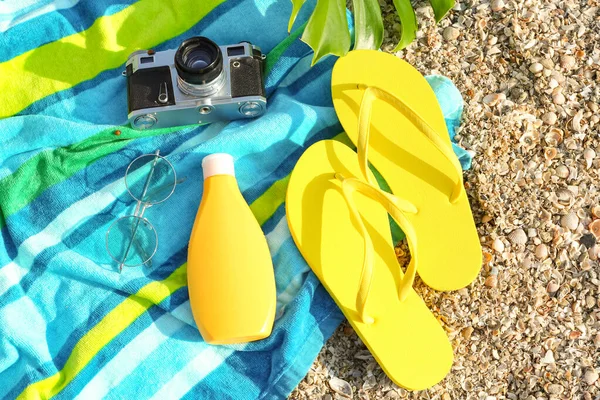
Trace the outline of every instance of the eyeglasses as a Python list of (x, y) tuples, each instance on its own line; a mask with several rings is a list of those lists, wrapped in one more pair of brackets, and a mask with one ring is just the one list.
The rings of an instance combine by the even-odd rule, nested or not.
[(106, 233), (106, 247), (109, 254), (119, 265), (119, 273), (125, 267), (135, 267), (149, 264), (158, 247), (158, 236), (156, 230), (144, 215), (147, 208), (165, 201), (173, 194), (176, 185), (184, 180), (177, 181), (175, 169), (167, 159), (159, 155), (158, 149), (154, 154), (146, 154), (137, 158), (130, 163), (125, 174), (125, 184), (128, 192), (137, 202), (133, 215), (124, 216), (118, 219), (111, 224)]

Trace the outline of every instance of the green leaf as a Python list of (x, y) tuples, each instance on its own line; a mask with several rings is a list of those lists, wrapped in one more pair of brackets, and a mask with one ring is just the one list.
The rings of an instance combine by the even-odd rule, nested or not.
[(453, 0), (429, 0), (434, 12), (436, 22), (440, 22), (448, 12), (448, 11), (454, 7), (455, 1)]
[(288, 33), (291, 32), (294, 23), (296, 19), (298, 14), (306, 0), (291, 0), (293, 6), (292, 13), (291, 13), (288, 25)]
[(315, 9), (308, 22), (301, 39), (313, 49), (314, 53), (312, 64), (313, 65), (320, 59), (329, 54), (341, 56), (345, 55), (349, 50), (351, 40), (346, 15), (345, 0), (318, 0)]
[(416, 38), (417, 24), (416, 16), (409, 0), (393, 0), (396, 9), (400, 19), (401, 25), (401, 35), (400, 40), (394, 51), (398, 51), (404, 48)]
[[(379, 49), (382, 43), (384, 30), (380, 7), (377, 0), (353, 0), (353, 4), (355, 23), (355, 40), (354, 49)], [(430, 0), (433, 1), (440, 1), (438, 0)]]

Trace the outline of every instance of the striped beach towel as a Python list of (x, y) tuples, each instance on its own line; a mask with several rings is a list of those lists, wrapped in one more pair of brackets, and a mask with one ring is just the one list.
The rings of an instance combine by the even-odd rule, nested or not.
[[(342, 315), (304, 262), (291, 238), (285, 218), (284, 199), (289, 175), (301, 153), (312, 143), (338, 135), (342, 131), (331, 103), (330, 80), (334, 57), (326, 58), (311, 68), (312, 51), (298, 39), (314, 0), (301, 12), (291, 36), (286, 31), (291, 2), (278, 0), (125, 0), (113, 5), (107, 0), (5, 0), (0, 3), (0, 315), (0, 398), (157, 399), (195, 398), (218, 399), (265, 399), (286, 397), (306, 373), (323, 344), (342, 320)], [(266, 234), (274, 262), (277, 291), (277, 317), (271, 337), (246, 345), (212, 346), (204, 344), (191, 316), (186, 285), (186, 245), (202, 193), (201, 158), (213, 152), (227, 152), (235, 156), (238, 184)], [(125, 79), (120, 75), (129, 54), (137, 49), (174, 50), (184, 38), (204, 35), (223, 45), (249, 40), (267, 53), (266, 84), (269, 104), (267, 114), (259, 119), (139, 132), (128, 128)], [(120, 274), (105, 248), (105, 231), (116, 218), (134, 213), (135, 202), (127, 193), (123, 178), (128, 165), (135, 157), (158, 150), (173, 164), (179, 177), (186, 177), (167, 201), (147, 210), (145, 215), (158, 231), (159, 246), (150, 266), (126, 269)], [(463, 166), (471, 155), (462, 155)]]
[[(288, 231), (283, 204), (288, 175), (305, 148), (316, 141), (336, 135), (342, 131), (331, 104), (329, 87), (333, 58), (310, 67), (312, 52), (299, 38), (306, 13), (299, 15), (298, 29), (290, 35), (286, 31), (291, 2), (278, 0), (123, 0), (113, 5), (107, 0), (9, 0), (0, 2), (0, 232), (0, 398), (162, 399), (179, 398), (233, 399), (280, 398), (287, 396), (305, 374), (323, 344), (343, 318), (299, 254)], [(212, 346), (204, 344), (191, 316), (186, 285), (186, 247), (202, 193), (201, 158), (212, 152), (230, 152), (235, 158), (239, 186), (266, 234), (275, 265), (278, 315), (270, 338), (246, 345)], [(175, 49), (184, 38), (205, 35), (221, 45), (249, 40), (267, 53), (268, 113), (260, 119), (140, 132), (127, 127), (126, 85), (121, 73), (129, 53), (138, 49)], [(159, 245), (150, 267), (128, 268), (120, 275), (105, 249), (105, 234), (109, 225), (120, 216), (132, 214), (135, 204), (126, 191), (123, 178), (127, 166), (135, 157), (158, 150), (174, 165), (178, 175), (186, 178), (167, 201), (147, 210), (145, 215), (158, 231)]]

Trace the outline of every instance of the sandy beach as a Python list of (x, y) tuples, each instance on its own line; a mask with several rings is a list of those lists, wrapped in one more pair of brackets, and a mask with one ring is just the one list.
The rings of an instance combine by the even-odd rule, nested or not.
[[(461, 145), (474, 154), (473, 167), (463, 175), (483, 249), (481, 274), (469, 287), (455, 292), (437, 293), (419, 282), (416, 288), (446, 330), (454, 347), (455, 358), (452, 370), (442, 382), (427, 391), (409, 392), (392, 384), (349, 325), (344, 322), (322, 350), (307, 376), (291, 395), (290, 399), (490, 399), (600, 399), (600, 287), (598, 259), (600, 252), (600, 180), (599, 105), (600, 93), (600, 3), (596, 1), (538, 1), (460, 1), (445, 19), (436, 25), (431, 8), (422, 1), (415, 6), (420, 27), (417, 41), (396, 55), (413, 64), (423, 74), (442, 74), (453, 80), (463, 95), (465, 104), (462, 126), (456, 138)], [(399, 24), (392, 1), (381, 1), (386, 31), (384, 50), (392, 53), (398, 38)], [(400, 264), (406, 264), (410, 256), (403, 242), (396, 248)]]

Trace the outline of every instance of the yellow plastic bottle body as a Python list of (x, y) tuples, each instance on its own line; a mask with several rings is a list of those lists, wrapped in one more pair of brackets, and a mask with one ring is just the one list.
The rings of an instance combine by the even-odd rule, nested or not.
[(192, 312), (202, 337), (207, 343), (216, 344), (242, 343), (262, 339), (270, 335), (273, 326), (276, 304), (276, 293), (273, 266), (266, 239), (257, 221), (241, 194), (234, 176), (228, 175), (216, 175), (205, 178), (203, 199), (196, 217), (189, 244), (187, 269), (189, 294)]

